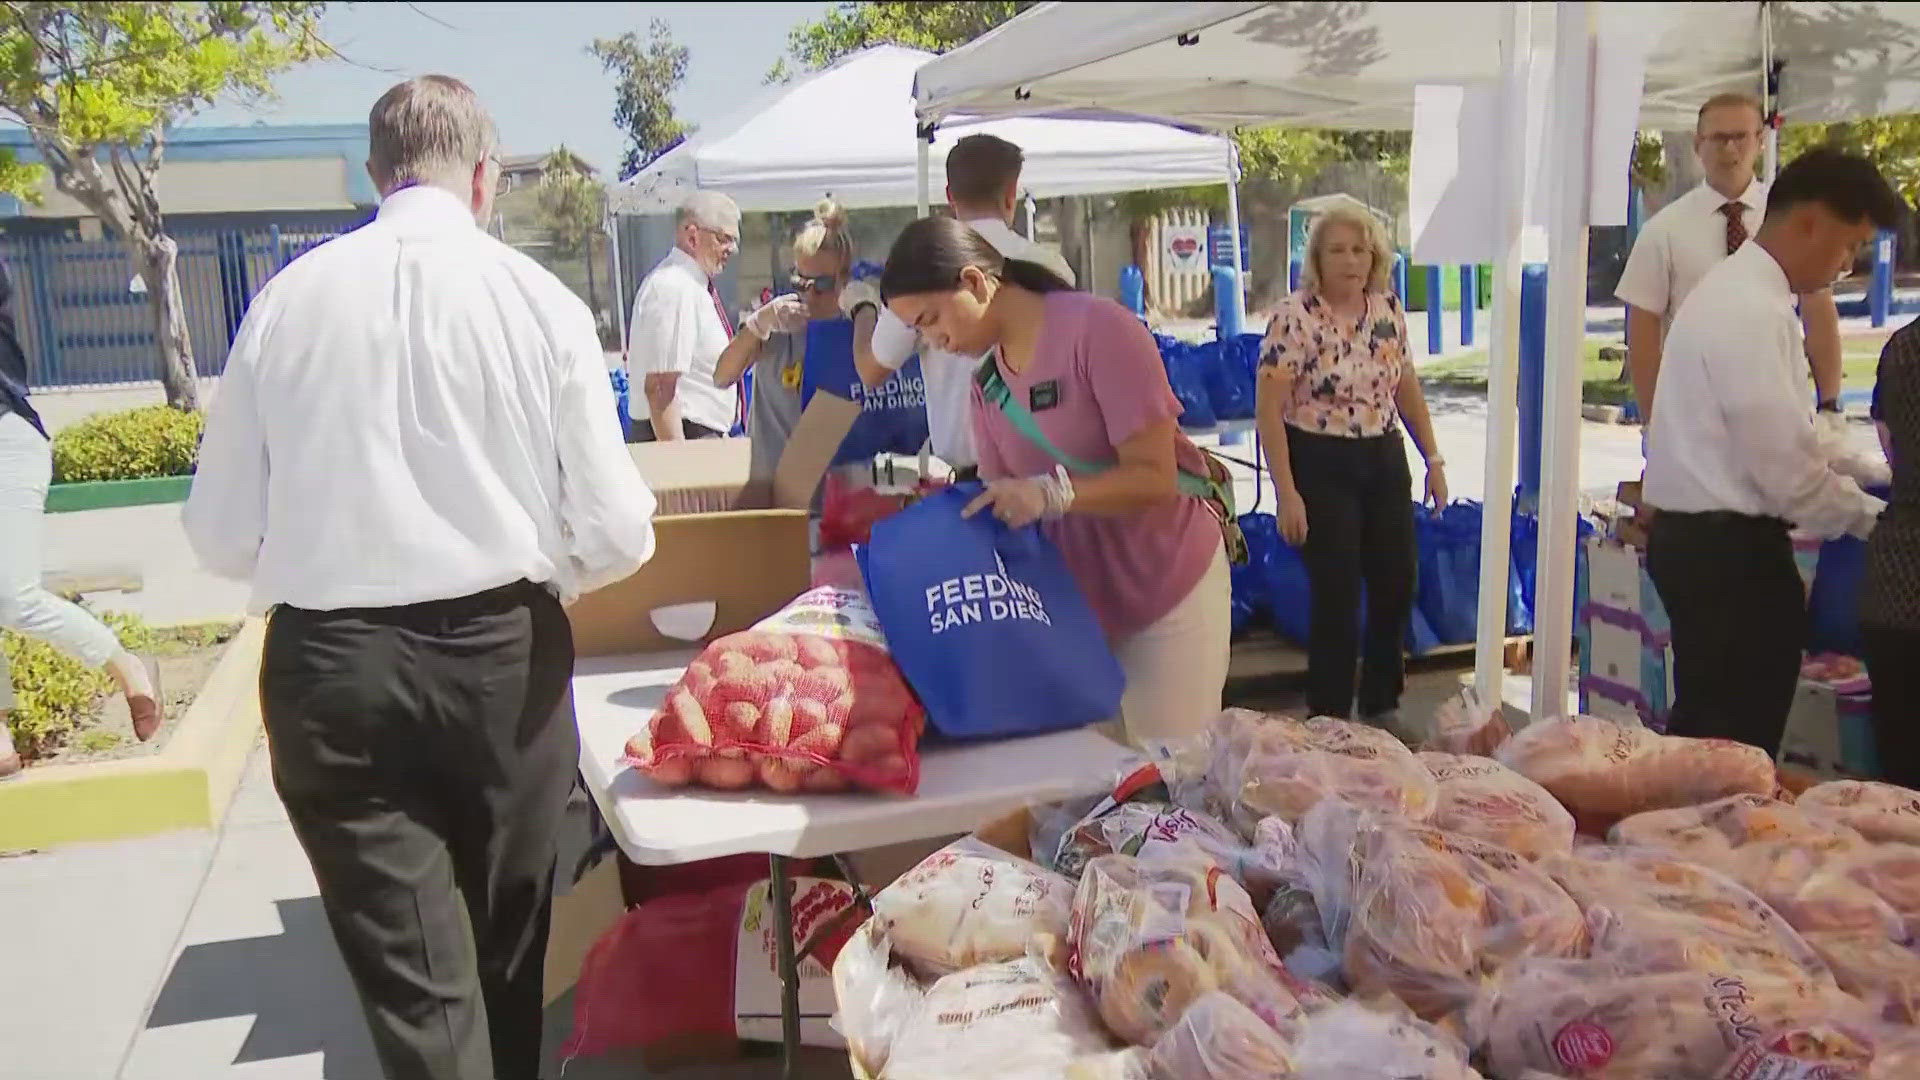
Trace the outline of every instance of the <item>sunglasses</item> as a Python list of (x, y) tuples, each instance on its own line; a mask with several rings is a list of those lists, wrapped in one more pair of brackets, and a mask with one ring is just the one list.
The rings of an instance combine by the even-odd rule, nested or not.
[(797, 291), (810, 291), (822, 294), (833, 292), (837, 285), (837, 275), (825, 275), (807, 276), (796, 272), (791, 275), (790, 281)]

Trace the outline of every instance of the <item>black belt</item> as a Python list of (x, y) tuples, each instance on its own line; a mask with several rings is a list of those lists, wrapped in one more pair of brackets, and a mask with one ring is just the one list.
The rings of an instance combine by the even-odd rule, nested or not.
[(977, 466), (967, 466), (953, 469), (952, 480), (957, 483), (974, 481), (979, 479), (979, 470)]
[(1726, 510), (1694, 512), (1671, 511), (1656, 508), (1656, 521), (1664, 519), (1696, 524), (1729, 527), (1759, 527), (1791, 531), (1792, 525), (1787, 520), (1773, 516), (1755, 515)]

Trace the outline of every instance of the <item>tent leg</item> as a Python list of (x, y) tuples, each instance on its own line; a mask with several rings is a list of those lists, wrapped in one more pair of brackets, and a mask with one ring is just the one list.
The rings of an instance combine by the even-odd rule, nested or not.
[(1551, 190), (1548, 348), (1544, 390), (1542, 491), (1536, 593), (1532, 715), (1535, 720), (1565, 716), (1570, 679), (1581, 423), (1581, 357), (1585, 333), (1585, 297), (1591, 170), (1592, 86), (1598, 4), (1591, 0), (1563, 0), (1557, 6), (1551, 159), (1557, 165)]
[(917, 216), (924, 217), (928, 215), (930, 206), (930, 146), (934, 129), (931, 124), (923, 124), (918, 129), (916, 138), (917, 148)]
[(1227, 222), (1229, 237), (1230, 259), (1235, 284), (1233, 304), (1237, 317), (1236, 324), (1244, 328), (1246, 324), (1245, 298), (1246, 294), (1245, 268), (1242, 264), (1241, 223), (1238, 187), (1240, 172), (1237, 149), (1229, 142), (1229, 169), (1227, 215)]
[[(1517, 401), (1518, 337), (1522, 257), (1521, 246), (1526, 156), (1526, 91), (1531, 60), (1532, 17), (1530, 2), (1508, 0), (1502, 95), (1503, 103), (1500, 243), (1492, 270), (1493, 284), (1480, 577), (1481, 582), (1506, 582), (1509, 576)], [(1477, 620), (1474, 687), (1483, 707), (1498, 707), (1503, 698), (1505, 666), (1504, 644), (1508, 617), (1506, 588), (1481, 588)]]

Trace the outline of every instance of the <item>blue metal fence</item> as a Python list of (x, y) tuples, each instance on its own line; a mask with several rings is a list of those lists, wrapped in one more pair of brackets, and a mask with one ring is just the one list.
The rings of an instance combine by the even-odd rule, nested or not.
[[(9, 265), (15, 289), (15, 314), (33, 387), (63, 387), (150, 382), (158, 378), (160, 355), (145, 287), (125, 244), (117, 239), (81, 240), (39, 236), (0, 237), (0, 255)], [(249, 230), (181, 231), (172, 233), (179, 249), (177, 274), (197, 370), (203, 376), (216, 376), (223, 370), (229, 346), (248, 303), (269, 278), (290, 260), (336, 235), (339, 231), (288, 230), (276, 226)]]

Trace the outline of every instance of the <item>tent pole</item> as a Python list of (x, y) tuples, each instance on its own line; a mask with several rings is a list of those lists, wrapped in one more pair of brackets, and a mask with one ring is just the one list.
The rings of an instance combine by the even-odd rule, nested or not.
[[(1508, 0), (1500, 97), (1502, 113), (1498, 248), (1494, 260), (1485, 465), (1484, 500), (1479, 581), (1506, 582), (1509, 578), (1517, 409), (1518, 342), (1522, 255), (1520, 247), (1525, 201), (1527, 93), (1532, 46), (1532, 4), (1523, 0)], [(1507, 589), (1481, 588), (1476, 633), (1474, 688), (1483, 707), (1497, 707), (1503, 699), (1507, 621)]]
[(1242, 264), (1241, 225), (1238, 185), (1241, 174), (1240, 162), (1237, 147), (1230, 139), (1228, 145), (1229, 156), (1227, 218), (1230, 254), (1230, 264), (1234, 274), (1235, 290), (1233, 305), (1238, 324), (1244, 331), (1246, 324), (1246, 311), (1245, 304), (1246, 292), (1245, 269)]
[(621, 259), (619, 215), (609, 213), (604, 219), (603, 228), (608, 238), (608, 253), (610, 269), (614, 326), (619, 338), (623, 355), (628, 338), (626, 305), (631, 301), (625, 292), (624, 277)]
[(917, 152), (917, 216), (924, 217), (928, 215), (930, 206), (930, 147), (935, 128), (934, 124), (922, 122), (917, 128), (916, 134)]
[(1779, 145), (1778, 100), (1780, 71), (1776, 68), (1771, 5), (1763, 0), (1759, 5), (1761, 48), (1761, 91), (1762, 113), (1765, 124), (1764, 139), (1763, 176), (1769, 185), (1777, 177)]
[(1597, 0), (1561, 0), (1557, 7), (1550, 160), (1556, 163), (1550, 196), (1550, 255), (1547, 350), (1542, 417), (1543, 456), (1536, 593), (1532, 717), (1536, 720), (1566, 715), (1571, 655), (1581, 427), (1581, 377), (1586, 315), (1586, 276), (1592, 153), (1591, 141)]
[(1025, 195), (1024, 204), (1026, 215), (1026, 237), (1029, 242), (1035, 242), (1037, 233), (1036, 216), (1036, 201), (1030, 192)]

